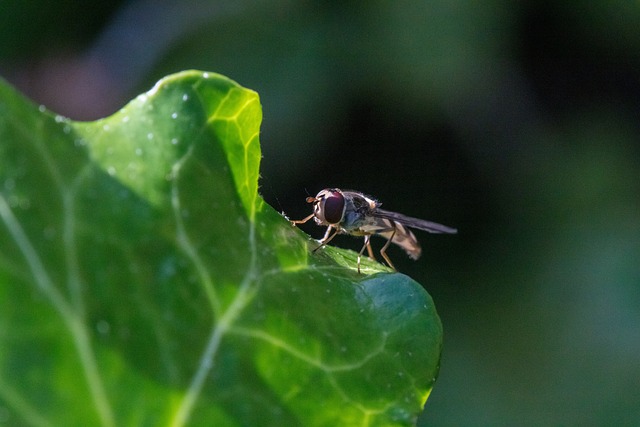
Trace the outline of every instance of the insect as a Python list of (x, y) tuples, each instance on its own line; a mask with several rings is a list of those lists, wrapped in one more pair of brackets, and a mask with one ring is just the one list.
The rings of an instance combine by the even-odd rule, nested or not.
[(386, 253), (387, 249), (392, 242), (405, 250), (409, 257), (415, 260), (421, 255), (421, 247), (415, 236), (407, 227), (423, 230), (432, 233), (456, 234), (457, 230), (437, 223), (410, 217), (394, 212), (380, 209), (381, 203), (374, 199), (359, 192), (342, 190), (335, 188), (321, 190), (315, 197), (307, 197), (307, 203), (313, 204), (313, 213), (305, 218), (291, 221), (293, 225), (305, 223), (313, 218), (318, 225), (327, 227), (324, 237), (319, 241), (320, 245), (313, 252), (328, 244), (337, 234), (347, 234), (364, 237), (364, 245), (358, 254), (357, 267), (359, 274), (361, 257), (366, 247), (370, 258), (375, 259), (370, 243), (371, 235), (382, 235), (387, 241), (379, 252), (388, 265), (395, 270), (394, 266)]

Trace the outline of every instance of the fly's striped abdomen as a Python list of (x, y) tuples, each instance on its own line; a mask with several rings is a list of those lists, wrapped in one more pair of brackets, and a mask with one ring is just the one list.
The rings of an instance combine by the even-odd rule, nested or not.
[[(378, 233), (387, 239), (391, 238), (393, 235), (392, 242), (405, 250), (409, 257), (415, 260), (419, 258), (421, 254), (421, 247), (417, 239), (411, 231), (400, 223), (386, 219), (379, 219), (386, 222), (391, 230)], [(395, 235), (393, 230), (395, 224)]]

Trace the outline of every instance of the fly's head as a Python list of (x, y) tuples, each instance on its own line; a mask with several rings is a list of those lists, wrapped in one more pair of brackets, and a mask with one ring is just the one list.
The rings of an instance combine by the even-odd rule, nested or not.
[(308, 197), (306, 201), (313, 204), (314, 214), (314, 219), (318, 225), (325, 226), (337, 226), (343, 219), (346, 205), (344, 196), (340, 190), (336, 189), (324, 189), (318, 193), (315, 197)]

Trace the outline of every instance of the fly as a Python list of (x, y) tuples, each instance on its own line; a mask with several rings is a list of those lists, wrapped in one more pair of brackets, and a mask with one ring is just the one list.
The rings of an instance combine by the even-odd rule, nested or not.
[(426, 231), (432, 233), (456, 234), (457, 230), (440, 224), (407, 216), (394, 212), (380, 209), (381, 203), (359, 192), (342, 190), (335, 188), (321, 190), (315, 197), (307, 197), (306, 202), (313, 204), (313, 213), (305, 218), (291, 221), (293, 225), (305, 223), (313, 218), (318, 225), (327, 227), (324, 237), (319, 241), (320, 245), (313, 252), (328, 244), (337, 234), (347, 234), (364, 237), (364, 245), (358, 254), (357, 263), (358, 274), (360, 271), (360, 259), (366, 248), (370, 258), (375, 259), (370, 243), (371, 235), (380, 235), (388, 240), (379, 252), (388, 265), (395, 270), (394, 266), (386, 253), (387, 249), (392, 242), (405, 250), (409, 257), (415, 260), (421, 255), (421, 247), (415, 236), (407, 227)]

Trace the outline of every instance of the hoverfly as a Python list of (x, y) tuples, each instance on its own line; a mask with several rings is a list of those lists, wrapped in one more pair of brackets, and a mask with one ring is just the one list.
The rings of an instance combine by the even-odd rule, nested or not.
[(405, 250), (409, 257), (415, 260), (421, 255), (421, 248), (415, 236), (407, 227), (423, 230), (432, 233), (439, 233), (456, 234), (457, 230), (437, 223), (410, 217), (397, 213), (380, 209), (380, 202), (359, 192), (342, 190), (335, 188), (321, 190), (315, 197), (307, 197), (306, 202), (313, 204), (313, 213), (305, 218), (291, 221), (293, 225), (305, 223), (313, 218), (318, 225), (327, 227), (324, 237), (319, 241), (320, 245), (313, 252), (328, 244), (337, 234), (347, 234), (364, 237), (364, 245), (358, 254), (357, 267), (359, 274), (361, 257), (366, 247), (370, 258), (375, 259), (370, 243), (371, 236), (376, 234), (385, 237), (387, 241), (379, 252), (389, 266), (395, 270), (394, 266), (385, 252), (392, 242)]

